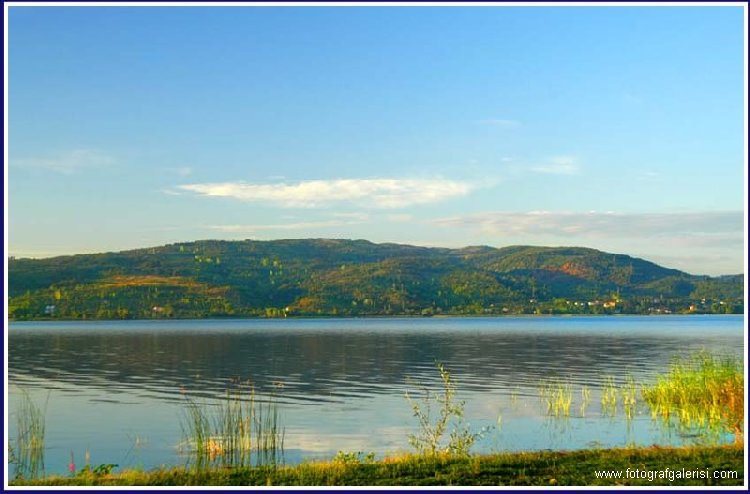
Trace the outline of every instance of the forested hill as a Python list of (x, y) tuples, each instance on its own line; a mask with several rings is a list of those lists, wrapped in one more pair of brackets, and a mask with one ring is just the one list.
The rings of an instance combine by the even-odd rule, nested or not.
[(10, 259), (8, 266), (10, 319), (60, 318), (71, 319), (243, 317), (248, 316), (279, 317), (317, 315), (427, 315), (450, 314), (595, 313), (743, 312), (743, 275), (716, 277), (696, 276), (625, 255), (607, 253), (591, 249), (516, 246), (497, 249), (485, 246), (457, 249), (431, 248), (393, 244), (376, 244), (363, 240), (314, 239), (263, 241), (200, 241), (113, 253), (67, 256), (44, 259)]

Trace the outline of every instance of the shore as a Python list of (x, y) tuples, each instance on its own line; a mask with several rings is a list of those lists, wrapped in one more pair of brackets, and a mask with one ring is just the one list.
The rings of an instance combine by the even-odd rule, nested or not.
[(327, 319), (340, 320), (375, 319), (466, 319), (477, 318), (495, 319), (530, 318), (591, 318), (604, 317), (608, 318), (631, 317), (671, 317), (688, 316), (692, 317), (709, 316), (743, 317), (744, 313), (731, 314), (717, 313), (693, 313), (689, 312), (651, 313), (643, 313), (557, 313), (553, 314), (547, 313), (532, 314), (520, 313), (496, 314), (440, 314), (430, 315), (408, 314), (337, 315), (331, 314), (309, 315), (292, 315), (280, 317), (252, 316), (239, 316), (235, 315), (227, 316), (195, 317), (163, 317), (118, 319), (96, 318), (64, 318), (56, 317), (8, 318), (8, 323), (53, 322), (79, 322), (84, 323), (137, 321), (141, 322), (154, 321), (216, 321), (237, 320), (260, 321), (299, 320), (323, 320)]
[(409, 455), (374, 461), (353, 454), (327, 462), (305, 463), (293, 466), (191, 469), (182, 467), (164, 468), (149, 471), (131, 470), (109, 473), (94, 473), (97, 469), (68, 476), (51, 476), (32, 481), (13, 481), (9, 485), (54, 486), (92, 485), (97, 486), (313, 486), (566, 486), (638, 486), (692, 485), (705, 486), (742, 486), (744, 481), (744, 450), (743, 446), (726, 446), (667, 448), (660, 447), (506, 453), (465, 457), (425, 456)]

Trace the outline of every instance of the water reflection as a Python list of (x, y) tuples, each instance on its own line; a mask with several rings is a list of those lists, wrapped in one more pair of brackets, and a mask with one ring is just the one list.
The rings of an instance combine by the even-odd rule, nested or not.
[[(246, 331), (226, 331), (219, 322), (200, 330), (179, 331), (154, 325), (132, 331), (129, 325), (69, 332), (65, 326), (11, 328), (9, 352), (10, 382), (21, 382), (27, 376), (103, 389), (111, 392), (128, 391), (178, 400), (181, 387), (208, 396), (222, 393), (233, 378), (252, 379), (260, 390), (268, 391), (274, 382), (284, 383), (284, 399), (292, 402), (337, 401), (391, 392), (403, 386), (407, 376), (431, 382), (436, 380), (434, 361), (447, 362), (466, 392), (536, 384), (540, 379), (555, 376), (568, 377), (575, 383), (596, 386), (604, 375), (624, 376), (625, 372), (644, 376), (662, 369), (673, 354), (703, 348), (735, 353), (741, 352), (741, 330), (732, 334), (717, 330), (714, 334), (660, 334), (654, 332), (635, 334), (596, 333), (607, 327), (606, 318), (599, 327), (589, 324), (558, 332), (504, 330), (502, 320), (493, 327), (485, 327), (483, 320), (456, 320), (449, 329), (440, 327), (438, 332), (393, 331), (410, 325), (408, 320), (395, 327), (392, 321), (355, 320), (364, 327), (351, 332), (337, 320), (329, 321), (328, 331), (266, 326), (256, 321), (246, 322)], [(471, 322), (479, 322), (481, 326), (472, 328)]]
[[(12, 405), (18, 385), (39, 392), (51, 391), (48, 425), (49, 445), (65, 459), (69, 448), (101, 447), (104, 439), (118, 455), (135, 450), (145, 466), (174, 462), (174, 446), (180, 439), (179, 419), (185, 394), (204, 400), (221, 397), (234, 380), (250, 380), (261, 395), (276, 391), (287, 428), (287, 460), (346, 450), (389, 452), (409, 449), (405, 438), (415, 425), (402, 393), (420, 383), (434, 387), (440, 379), (434, 361), (444, 362), (455, 377), (461, 395), (467, 402), (467, 418), (478, 427), (495, 424), (500, 414), (504, 425), (483, 443), (485, 448), (532, 449), (587, 447), (593, 442), (621, 445), (628, 441), (658, 442), (663, 439), (644, 414), (627, 424), (620, 418), (608, 423), (600, 415), (599, 394), (604, 376), (613, 376), (619, 386), (629, 374), (639, 382), (665, 369), (671, 356), (702, 350), (743, 355), (743, 317), (644, 317), (288, 320), (274, 321), (144, 321), (92, 323), (22, 323), (9, 325), (8, 378)], [(538, 402), (539, 382), (556, 377), (567, 380), (578, 394), (582, 385), (593, 391), (586, 413), (545, 425), (545, 412)], [(572, 409), (581, 407), (579, 395)]]

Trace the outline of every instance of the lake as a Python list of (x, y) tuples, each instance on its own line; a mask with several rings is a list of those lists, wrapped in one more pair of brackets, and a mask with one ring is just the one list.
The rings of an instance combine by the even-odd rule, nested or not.
[[(631, 375), (639, 384), (666, 370), (672, 357), (702, 351), (743, 356), (744, 316), (691, 316), (419, 318), (34, 322), (10, 322), (8, 329), (8, 428), (11, 441), (15, 436), (15, 408), (22, 388), (39, 404), (46, 404), (46, 472), (65, 473), (72, 453), (80, 467), (88, 451), (92, 464), (117, 463), (121, 468), (184, 464), (188, 460), (178, 452), (187, 395), (204, 404), (223, 397), (236, 381), (251, 381), (259, 397), (275, 393), (285, 431), (285, 462), (331, 458), (338, 451), (389, 454), (411, 451), (407, 436), (419, 430), (404, 392), (417, 397), (423, 386), (440, 391), (440, 376), (434, 362), (442, 361), (454, 378), (472, 430), (494, 426), (474, 447), (477, 452), (579, 448), (682, 443), (693, 440), (653, 422), (646, 406), (640, 402), (633, 420), (603, 412), (599, 394), (606, 377), (611, 375), (619, 386)], [(539, 396), (540, 382), (552, 379), (569, 382), (574, 393), (570, 418), (550, 418)], [(580, 411), (582, 386), (591, 389), (590, 406)]]

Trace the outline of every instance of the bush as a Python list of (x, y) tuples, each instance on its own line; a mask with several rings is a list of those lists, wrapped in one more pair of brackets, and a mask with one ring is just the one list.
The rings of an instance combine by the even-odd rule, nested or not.
[[(477, 440), (484, 436), (491, 428), (487, 427), (476, 433), (471, 432), (468, 425), (464, 421), (465, 401), (456, 401), (456, 387), (449, 372), (441, 362), (435, 362), (442, 380), (442, 393), (436, 396), (431, 393), (429, 389), (423, 387), (423, 396), (420, 401), (414, 401), (407, 391), (405, 395), (419, 423), (419, 432), (408, 436), (409, 442), (416, 450), (418, 454), (434, 456), (440, 453), (462, 456), (468, 456), (471, 448)], [(449, 436), (447, 445), (443, 445), (444, 441), (444, 436), (450, 426), (452, 426)], [(438, 412), (437, 417), (433, 417), (433, 410), (434, 404), (438, 404)]]

